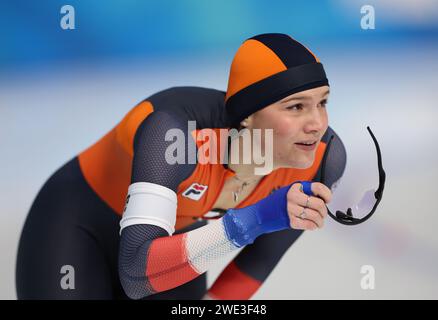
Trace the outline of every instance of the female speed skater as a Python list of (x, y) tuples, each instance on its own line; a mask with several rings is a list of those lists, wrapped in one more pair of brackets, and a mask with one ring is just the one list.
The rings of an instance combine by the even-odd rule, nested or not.
[[(327, 214), (326, 204), (332, 199), (332, 187), (343, 174), (346, 162), (346, 153), (343, 143), (329, 125), (326, 105), (329, 94), (329, 84), (322, 63), (309, 49), (285, 34), (262, 34), (243, 41), (231, 63), (227, 91), (196, 87), (174, 87), (154, 94), (134, 106), (115, 127), (94, 144), (64, 164), (43, 185), (32, 205), (21, 234), (16, 265), (17, 297), (24, 299), (250, 299), (263, 284), (288, 249), (304, 231), (322, 228)], [(216, 279), (211, 287), (207, 289), (206, 272), (226, 255), (241, 250)], [(272, 156), (272, 166), (260, 174), (263, 164), (244, 148), (245, 135), (246, 131), (265, 157)], [(325, 184), (319, 183), (320, 165), (330, 135), (336, 136), (327, 155)], [(74, 271), (73, 283), (63, 284), (65, 266)], [(257, 130), (261, 133), (261, 139), (255, 139)], [(238, 131), (238, 135), (227, 134)]]

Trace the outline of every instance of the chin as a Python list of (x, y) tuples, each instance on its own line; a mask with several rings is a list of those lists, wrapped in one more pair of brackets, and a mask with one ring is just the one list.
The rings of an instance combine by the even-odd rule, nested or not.
[(287, 166), (286, 167), (298, 169), (305, 169), (310, 168), (313, 164), (313, 158), (312, 161), (295, 161), (289, 162)]
[(313, 165), (314, 161), (314, 156), (311, 157), (306, 159), (301, 159), (301, 161), (297, 161), (298, 167), (298, 168), (302, 169), (306, 169), (311, 167)]
[(297, 168), (301, 169), (306, 169), (310, 168), (313, 164), (313, 160), (312, 162), (308, 162), (302, 163), (302, 165)]
[(313, 164), (315, 159), (315, 153), (306, 156), (304, 155), (298, 155), (298, 158), (296, 154), (286, 155), (282, 156), (283, 160), (284, 158), (284, 160), (280, 162), (284, 165), (280, 167), (290, 168), (301, 169), (306, 169), (310, 168)]

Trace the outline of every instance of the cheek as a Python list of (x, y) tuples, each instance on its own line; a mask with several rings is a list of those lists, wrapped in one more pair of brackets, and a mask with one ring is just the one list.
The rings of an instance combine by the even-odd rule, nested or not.
[(297, 126), (287, 118), (282, 118), (276, 125), (276, 132), (278, 132), (278, 135), (286, 138), (286, 137), (290, 138), (296, 136)]
[(289, 161), (296, 157), (296, 151), (294, 147), (294, 143), (297, 139), (297, 127), (287, 119), (283, 119), (282, 121), (278, 121), (277, 125), (274, 130), (274, 152), (276, 156), (279, 161)]
[[(281, 158), (286, 157), (293, 151), (293, 144), (297, 139), (297, 133), (299, 130), (298, 124), (289, 117), (285, 116), (280, 113), (268, 112), (270, 110), (263, 110), (254, 119), (254, 127), (264, 129), (273, 129), (272, 137), (273, 141), (273, 151), (276, 156)], [(264, 136), (264, 130), (262, 130), (262, 141), (265, 141)], [(265, 149), (263, 144), (262, 148)]]
[(264, 109), (258, 113), (255, 119), (255, 127), (262, 128), (266, 128), (273, 129), (275, 135), (282, 137), (288, 136), (296, 130), (296, 124), (294, 124), (291, 118), (284, 113), (274, 110)]
[(297, 124), (292, 121), (288, 118), (287, 117), (283, 117), (278, 120), (275, 125), (274, 130), (274, 135), (279, 144), (283, 144), (285, 143), (290, 144), (294, 142), (297, 138), (298, 127)]

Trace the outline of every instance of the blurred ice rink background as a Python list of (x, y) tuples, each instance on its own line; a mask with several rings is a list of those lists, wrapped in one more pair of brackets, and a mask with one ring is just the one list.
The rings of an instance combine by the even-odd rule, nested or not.
[[(57, 168), (105, 134), (137, 103), (156, 91), (175, 86), (195, 85), (225, 90), (230, 62), (239, 44), (245, 39), (260, 32), (285, 32), (302, 42), (318, 55), (324, 65), (330, 81), (329, 122), (342, 139), (347, 149), (347, 168), (330, 207), (343, 203), (353, 204), (365, 190), (377, 186), (378, 180), (375, 150), (366, 130), (368, 124), (380, 142), (387, 181), (383, 199), (377, 213), (365, 224), (354, 227), (342, 226), (329, 219), (324, 229), (306, 233), (287, 252), (253, 299), (387, 299), (438, 299), (438, 211), (436, 182), (438, 177), (438, 77), (438, 1), (323, 1), (294, 4), (289, 1), (162, 1), (68, 2), (51, 0), (46, 2), (4, 1), (0, 6), (0, 299), (16, 299), (14, 276), (17, 245), (24, 219), (40, 187)], [(62, 30), (59, 26), (60, 8), (66, 3), (76, 8), (76, 30)], [(374, 5), (376, 17), (376, 30), (361, 30), (361, 5)], [(376, 272), (375, 290), (363, 290), (360, 285), (362, 265), (373, 265)], [(233, 256), (209, 271), (208, 278), (210, 285)]]

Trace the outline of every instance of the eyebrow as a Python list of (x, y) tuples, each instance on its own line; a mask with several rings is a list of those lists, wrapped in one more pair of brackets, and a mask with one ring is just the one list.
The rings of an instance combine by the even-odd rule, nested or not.
[[(286, 103), (292, 100), (304, 100), (309, 98), (306, 96), (300, 96), (302, 97), (298, 96), (300, 97), (293, 97), (286, 100), (282, 101), (282, 103)], [(324, 97), (325, 96), (330, 93), (330, 90), (327, 90), (322, 96)]]

